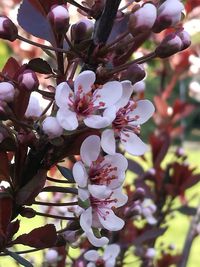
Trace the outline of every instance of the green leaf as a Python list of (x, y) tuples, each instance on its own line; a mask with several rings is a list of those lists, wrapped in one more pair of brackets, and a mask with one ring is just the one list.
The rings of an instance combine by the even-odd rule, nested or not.
[(28, 67), (32, 70), (39, 73), (44, 74), (51, 74), (53, 73), (51, 68), (49, 64), (44, 60), (40, 58), (36, 58), (31, 60), (30, 60), (28, 64)]
[(22, 257), (18, 254), (14, 252), (12, 252), (8, 250), (5, 251), (5, 252), (18, 262), (20, 264), (23, 266), (28, 267), (33, 267), (33, 265), (28, 261)]
[(57, 165), (57, 167), (61, 174), (71, 183), (75, 183), (75, 181), (71, 170), (65, 167)]

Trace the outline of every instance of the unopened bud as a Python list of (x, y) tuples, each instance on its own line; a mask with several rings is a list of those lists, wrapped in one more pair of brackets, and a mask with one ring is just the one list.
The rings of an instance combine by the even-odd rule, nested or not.
[(37, 77), (35, 73), (31, 70), (25, 70), (24, 72), (19, 75), (18, 79), (19, 87), (25, 90), (32, 91), (36, 90), (38, 88), (39, 84), (38, 78)]
[(48, 135), (50, 139), (55, 138), (61, 136), (63, 132), (63, 128), (60, 126), (56, 118), (51, 116), (49, 117), (48, 117), (43, 121), (42, 128), (44, 132), (44, 133)]
[(75, 24), (72, 25), (71, 30), (71, 39), (76, 43), (78, 43), (91, 37), (94, 27), (94, 25), (92, 21), (88, 19), (83, 19), (81, 20)]
[(179, 38), (180, 38), (182, 42), (182, 46), (181, 51), (186, 49), (187, 48), (191, 45), (191, 40), (190, 36), (187, 31), (182, 30), (180, 31), (179, 31), (176, 33)]
[(56, 32), (61, 33), (66, 33), (68, 29), (69, 25), (69, 13), (67, 9), (64, 5), (54, 5), (51, 9), (51, 10), (48, 14), (48, 18), (54, 28)]
[(14, 99), (15, 91), (14, 87), (11, 83), (7, 82), (0, 82), (0, 100), (3, 101), (7, 102), (8, 103), (13, 101)]
[(140, 187), (136, 189), (134, 193), (134, 200), (141, 200), (142, 201), (144, 199), (145, 195), (145, 190), (141, 187)]
[(37, 96), (32, 95), (35, 93), (32, 93), (30, 97), (27, 109), (25, 115), (25, 117), (30, 118), (36, 118), (40, 117), (40, 116), (42, 112), (41, 105), (40, 107), (39, 100), (35, 97)]
[(58, 260), (58, 252), (54, 249), (48, 249), (48, 250), (45, 255), (45, 258), (48, 263), (53, 264), (51, 263), (56, 263)]
[(156, 250), (153, 248), (148, 248), (145, 254), (146, 257), (151, 259), (155, 257), (156, 255)]
[(144, 92), (145, 90), (145, 82), (144, 81), (140, 81), (136, 83), (133, 85), (133, 92), (138, 93)]
[(16, 26), (8, 17), (4, 16), (0, 16), (0, 38), (11, 41), (11, 42), (17, 39), (18, 34), (18, 30)]
[(167, 35), (163, 40), (159, 46), (157, 47), (155, 51), (156, 55), (157, 56), (161, 58), (165, 58), (171, 56), (176, 53), (180, 51), (181, 51), (182, 47), (182, 41), (179, 36), (175, 35), (177, 34), (172, 33), (172, 34)]
[(128, 67), (128, 69), (123, 72), (122, 72), (121, 76), (121, 80), (129, 80), (134, 84), (142, 80), (143, 80), (146, 75), (144, 68), (141, 65), (137, 64), (132, 64), (132, 65)]
[(181, 0), (166, 0), (163, 4), (162, 3), (158, 9), (158, 16), (154, 25), (153, 30), (156, 33), (158, 33), (167, 28), (173, 26), (178, 23), (181, 19), (181, 14), (184, 9), (184, 5), (179, 1)]
[(129, 22), (129, 31), (130, 31), (132, 35), (136, 35), (140, 33), (142, 33), (151, 29), (153, 26), (155, 22), (157, 16), (157, 12), (156, 8), (153, 4), (149, 3), (145, 4), (143, 4), (145, 5), (134, 12), (134, 13), (130, 15)]

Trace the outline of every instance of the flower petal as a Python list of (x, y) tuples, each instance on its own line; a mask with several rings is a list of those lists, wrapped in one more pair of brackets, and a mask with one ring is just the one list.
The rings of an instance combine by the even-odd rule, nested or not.
[(85, 231), (83, 232), (87, 232), (91, 230), (92, 222), (92, 209), (90, 206), (89, 208), (83, 211), (80, 217), (80, 225), (83, 230)]
[(89, 262), (86, 267), (96, 267), (96, 264), (92, 262)]
[[(124, 221), (122, 219), (115, 215), (112, 209), (102, 208), (101, 209), (101, 214), (99, 215), (99, 219), (104, 228), (110, 231), (117, 231), (122, 229), (124, 225)], [(105, 217), (100, 215), (102, 214), (106, 214)]]
[(71, 89), (67, 83), (68, 82), (64, 82), (60, 83), (56, 88), (55, 95), (55, 100), (58, 107), (63, 108), (67, 108), (69, 103), (70, 103), (69, 98), (69, 94), (74, 95), (73, 91)]
[(147, 151), (148, 147), (137, 135), (131, 132), (129, 132), (129, 137), (128, 137), (123, 134), (121, 134), (121, 141), (126, 151), (131, 154), (137, 156), (142, 155)]
[(136, 121), (129, 123), (132, 125), (137, 125), (145, 123), (153, 114), (155, 110), (155, 109), (152, 103), (148, 100), (139, 100), (137, 103), (137, 107), (131, 112), (129, 114), (130, 117), (139, 116), (139, 117)]
[(110, 196), (112, 191), (112, 190), (107, 187), (108, 186), (102, 185), (88, 185), (88, 189), (91, 195), (96, 198), (99, 199), (104, 199)]
[[(114, 205), (115, 207), (117, 208), (122, 206), (126, 204), (128, 200), (128, 196), (122, 192), (122, 188), (120, 188), (122, 187), (118, 188), (114, 190), (113, 189), (112, 197), (110, 198), (115, 199), (117, 200)], [(113, 206), (113, 204), (112, 203), (108, 205), (111, 207)]]
[(56, 116), (57, 116), (57, 119), (59, 123), (65, 130), (70, 131), (75, 130), (78, 126), (78, 122), (77, 118), (76, 113), (71, 111), (66, 108), (59, 108), (59, 109)]
[(105, 237), (97, 238), (94, 234), (92, 230), (92, 229), (88, 232), (86, 232), (86, 235), (90, 243), (96, 247), (102, 247), (107, 244), (108, 244), (109, 240), (109, 239)]
[(116, 117), (117, 110), (114, 104), (113, 106), (111, 106), (105, 109), (103, 113), (103, 117), (105, 117), (110, 121), (110, 125)]
[(114, 134), (114, 131), (110, 129), (109, 129), (102, 131), (101, 140), (101, 145), (103, 150), (107, 153), (113, 155), (111, 154), (115, 154), (116, 150), (116, 146)]
[(79, 187), (78, 190), (78, 195), (81, 200), (84, 201), (88, 199), (89, 199), (90, 195), (88, 190), (87, 189), (83, 189)]
[(87, 137), (83, 142), (80, 149), (80, 155), (83, 162), (88, 166), (90, 166), (93, 161), (96, 161), (99, 156), (100, 152), (100, 140), (99, 136), (95, 135), (90, 135), (92, 136)]
[(95, 73), (93, 71), (87, 70), (88, 71), (84, 71), (77, 76), (74, 82), (74, 89), (75, 95), (76, 95), (79, 88), (81, 88), (82, 89), (84, 94), (86, 94), (91, 91), (92, 87), (93, 83), (94, 84), (96, 77)]
[(117, 257), (120, 251), (120, 246), (116, 244), (113, 244), (109, 245), (105, 248), (103, 258), (105, 261), (109, 259), (110, 257), (115, 258)]
[(104, 157), (105, 161), (103, 162), (111, 164), (112, 166), (116, 166), (118, 170), (120, 170), (125, 171), (128, 167), (128, 162), (126, 158), (121, 154), (119, 153), (117, 153), (113, 155), (107, 155)]
[(88, 176), (87, 172), (82, 162), (81, 163), (80, 161), (75, 163), (72, 170), (73, 174), (75, 180), (78, 185), (78, 186), (82, 187), (86, 187), (87, 186)]
[(130, 99), (131, 95), (133, 92), (133, 87), (131, 82), (127, 80), (126, 80), (122, 82), (121, 81), (122, 89), (122, 94), (121, 98), (116, 102), (118, 103), (115, 103), (115, 106), (117, 109), (118, 110), (126, 105)]
[(84, 255), (84, 258), (88, 261), (96, 262), (100, 256), (99, 253), (95, 250), (91, 250), (87, 251)]
[(105, 117), (98, 115), (91, 115), (89, 116), (85, 119), (84, 120), (85, 125), (91, 128), (98, 129), (104, 128), (110, 125), (111, 122), (110, 121), (107, 117)]
[(104, 103), (104, 106), (101, 106), (99, 107), (100, 109), (108, 107), (113, 105), (119, 100), (122, 95), (122, 86), (120, 82), (114, 81), (110, 81), (112, 82), (106, 82), (108, 83), (104, 84), (102, 88), (100, 89), (95, 90), (94, 97), (97, 95), (101, 96), (94, 99), (94, 105), (97, 106), (102, 102)]

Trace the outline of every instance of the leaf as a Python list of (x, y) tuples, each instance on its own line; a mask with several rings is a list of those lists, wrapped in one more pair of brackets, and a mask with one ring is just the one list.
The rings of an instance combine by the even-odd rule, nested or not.
[(37, 37), (48, 41), (53, 44), (55, 43), (55, 40), (53, 32), (50, 24), (46, 16), (43, 16), (36, 8), (32, 3), (32, 1), (27, 0), (23, 0), (23, 1), (19, 8), (18, 13), (17, 19), (19, 24), (24, 30), (33, 35)]
[(75, 181), (71, 170), (65, 167), (57, 165), (57, 167), (61, 174), (71, 183), (75, 183)]
[(20, 264), (23, 266), (28, 267), (33, 267), (33, 265), (28, 261), (22, 257), (18, 254), (14, 252), (12, 252), (8, 250), (5, 251), (5, 252), (18, 262)]
[(40, 58), (35, 58), (31, 60), (30, 60), (27, 66), (32, 70), (39, 73), (44, 74), (52, 74), (52, 70), (50, 66), (47, 61), (44, 60)]
[(16, 60), (15, 58), (11, 57), (7, 60), (6, 64), (5, 64), (3, 69), (2, 72), (4, 75), (8, 75), (12, 80), (15, 77), (16, 71), (17, 73), (20, 68), (20, 67), (19, 63)]
[(128, 169), (133, 172), (140, 176), (144, 174), (144, 171), (141, 165), (135, 161), (131, 159), (128, 159)]
[(194, 216), (196, 214), (197, 210), (196, 208), (187, 206), (181, 206), (180, 208), (176, 209), (176, 210), (185, 215), (190, 216)]
[(47, 224), (47, 225), (37, 228), (33, 230), (29, 233), (27, 234), (23, 234), (16, 238), (12, 243), (13, 244), (21, 244), (37, 248), (40, 248), (38, 249), (53, 247), (55, 244), (57, 240), (57, 235), (55, 226), (52, 224)]
[(155, 239), (164, 234), (167, 229), (166, 226), (165, 228), (161, 228), (159, 229), (155, 228), (150, 230), (148, 230), (143, 233), (137, 238), (134, 241), (134, 245), (136, 246), (140, 246), (141, 244), (147, 242), (145, 241), (149, 241)]

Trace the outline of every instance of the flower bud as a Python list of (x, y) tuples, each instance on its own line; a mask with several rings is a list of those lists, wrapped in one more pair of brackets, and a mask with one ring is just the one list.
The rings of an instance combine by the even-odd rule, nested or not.
[(45, 257), (46, 261), (51, 264), (54, 263), (56, 263), (58, 260), (58, 252), (54, 249), (50, 249), (46, 252)]
[(37, 77), (35, 73), (31, 70), (27, 70), (29, 69), (26, 70), (22, 73), (19, 75), (18, 79), (19, 87), (25, 90), (32, 91), (33, 91), (38, 88), (39, 84), (38, 78)]
[(33, 92), (30, 97), (27, 109), (25, 115), (25, 117), (30, 118), (36, 118), (40, 117), (40, 116), (42, 112), (42, 110), (40, 106), (39, 101), (37, 97), (33, 95)]
[(140, 33), (142, 33), (151, 29), (153, 26), (155, 22), (157, 16), (157, 12), (156, 8), (153, 4), (149, 3), (146, 3), (148, 4), (145, 4), (140, 8), (130, 15), (129, 22), (129, 31), (130, 31), (132, 35), (136, 35)]
[(72, 25), (71, 30), (71, 39), (76, 43), (78, 43), (89, 38), (92, 34), (94, 27), (94, 25), (92, 21), (88, 19), (83, 19), (81, 20), (75, 24)]
[(156, 256), (156, 250), (153, 248), (148, 248), (145, 254), (145, 257), (152, 259), (153, 258)]
[(175, 35), (177, 34), (172, 33), (172, 34), (167, 35), (156, 49), (155, 51), (156, 55), (157, 56), (161, 58), (165, 58), (170, 56), (180, 51), (181, 51), (182, 47), (182, 41), (179, 36)]
[(17, 39), (18, 34), (18, 30), (16, 26), (8, 17), (4, 16), (0, 16), (0, 38), (11, 41), (11, 42)]
[(133, 92), (138, 93), (144, 92), (145, 90), (145, 82), (144, 81), (140, 81), (136, 83), (133, 85)]
[(69, 13), (67, 9), (64, 5), (54, 5), (51, 9), (51, 10), (48, 14), (48, 18), (54, 28), (56, 32), (61, 33), (66, 33), (68, 29), (69, 25)]
[(51, 116), (49, 117), (48, 117), (43, 121), (42, 128), (44, 132), (44, 133), (48, 135), (50, 139), (61, 136), (63, 132), (63, 129), (59, 124), (56, 118)]
[(128, 67), (128, 69), (123, 72), (122, 72), (121, 76), (121, 80), (129, 80), (134, 84), (142, 80), (143, 80), (146, 75), (145, 71), (141, 65), (137, 64), (132, 64), (132, 65)]
[(182, 46), (181, 51), (187, 48), (191, 45), (191, 42), (190, 35), (188, 34), (189, 33), (183, 30), (182, 30), (180, 31), (179, 31), (176, 33), (179, 38), (180, 38), (182, 42)]
[(166, 0), (163, 4), (162, 3), (158, 9), (158, 16), (154, 25), (153, 30), (156, 33), (158, 33), (167, 28), (173, 26), (181, 20), (181, 14), (184, 9), (184, 5), (178, 0)]
[(15, 90), (13, 85), (9, 82), (0, 82), (0, 100), (3, 101), (7, 102), (8, 103), (13, 101), (14, 100)]

